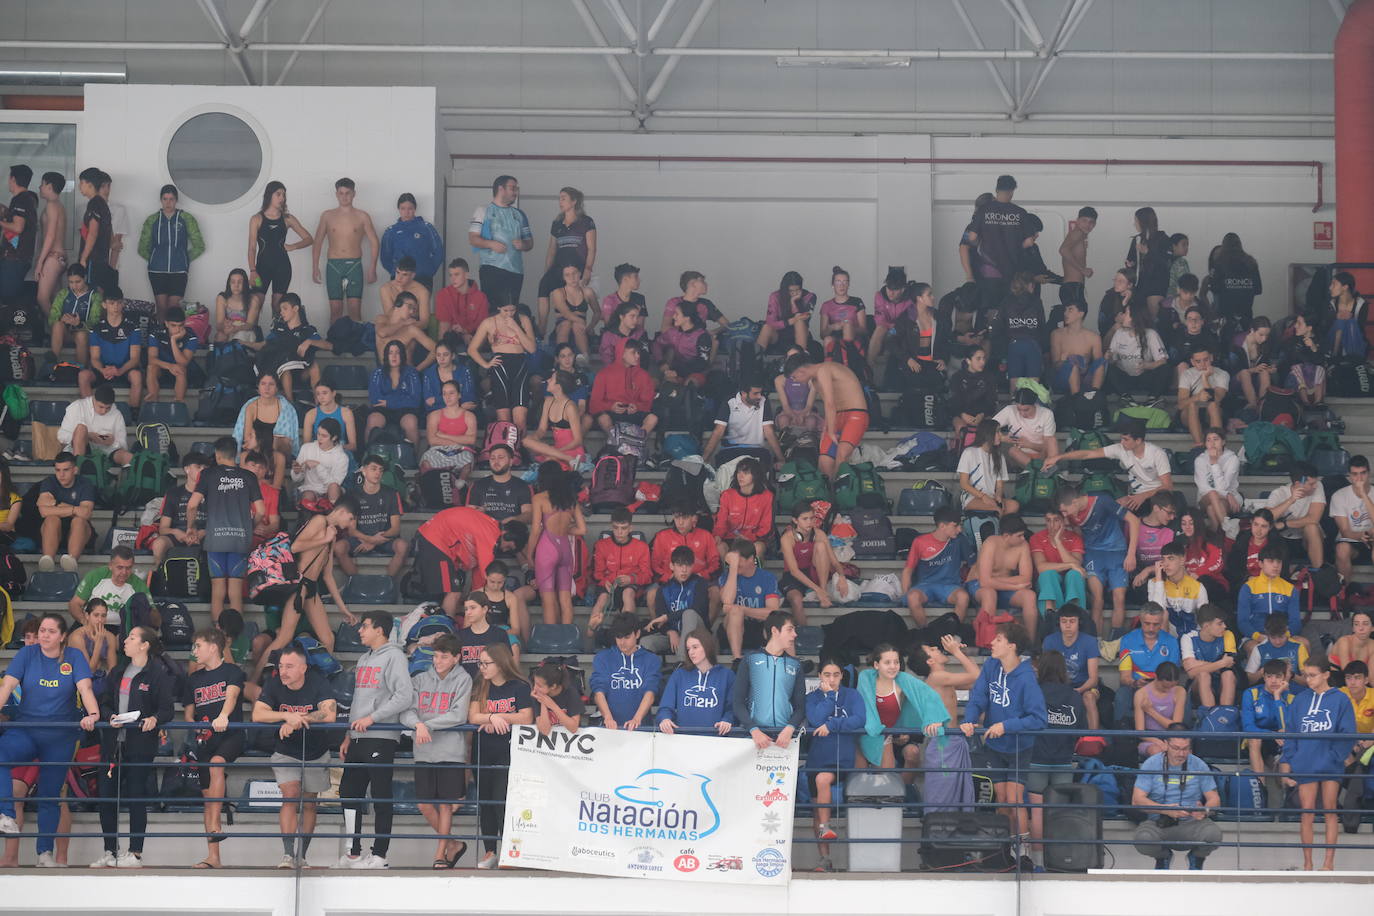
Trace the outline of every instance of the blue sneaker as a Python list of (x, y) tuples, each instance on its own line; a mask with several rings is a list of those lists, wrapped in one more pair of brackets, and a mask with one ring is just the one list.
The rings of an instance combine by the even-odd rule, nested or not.
[(1203, 870), (1204, 859), (1200, 858), (1193, 854), (1187, 855), (1188, 870)]
[(1169, 870), (1171, 866), (1172, 856), (1160, 858), (1155, 860), (1155, 870)]

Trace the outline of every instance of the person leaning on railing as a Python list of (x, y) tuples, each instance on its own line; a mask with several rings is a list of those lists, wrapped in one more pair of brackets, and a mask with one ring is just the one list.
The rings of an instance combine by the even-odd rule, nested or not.
[[(53, 852), (60, 813), (57, 798), (67, 772), (66, 762), (72, 759), (78, 732), (69, 722), (78, 697), (86, 715), (80, 719), (80, 728), (90, 732), (100, 717), (99, 706), (91, 686), (91, 672), (84, 656), (76, 648), (62, 646), (67, 626), (64, 616), (47, 612), (39, 621), (38, 642), (19, 649), (0, 683), (0, 709), (6, 705), (17, 687), (21, 690), (15, 721), (25, 723), (50, 723), (24, 728), (7, 728), (0, 736), (0, 791), (12, 785), (10, 764), (43, 761), (38, 779), (38, 866), (57, 867)], [(0, 798), (0, 834), (18, 835), (13, 797)]]

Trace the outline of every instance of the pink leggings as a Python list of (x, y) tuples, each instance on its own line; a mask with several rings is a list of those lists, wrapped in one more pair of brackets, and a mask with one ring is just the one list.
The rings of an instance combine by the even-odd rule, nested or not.
[(573, 576), (573, 547), (571, 537), (554, 535), (545, 530), (541, 534), (534, 556), (537, 589), (541, 592), (571, 592)]

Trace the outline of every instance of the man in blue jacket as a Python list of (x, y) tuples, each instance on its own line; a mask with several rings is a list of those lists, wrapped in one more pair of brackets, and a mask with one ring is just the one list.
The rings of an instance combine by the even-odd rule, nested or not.
[[(984, 664), (969, 694), (961, 731), (970, 738), (980, 723), (985, 724), (984, 747), (989, 766), (993, 772), (995, 797), (1000, 804), (1020, 806), (1024, 803), (1025, 775), (1029, 770), (1035, 736), (1024, 733), (1046, 728), (1048, 720), (1045, 700), (1031, 664), (1022, 662), (1021, 653), (1030, 649), (1032, 642), (1026, 629), (1018, 622), (999, 625), (991, 646), (992, 659)], [(1014, 833), (1027, 835), (1029, 827), (1026, 808), (1000, 808), (1010, 819)]]
[[(774, 744), (785, 750), (806, 720), (805, 679), (800, 663), (795, 657), (796, 628), (791, 613), (775, 609), (764, 621), (763, 627), (766, 643), (763, 650), (747, 654), (738, 667), (734, 694), (735, 714), (741, 726), (750, 733), (757, 747), (762, 750)], [(765, 729), (778, 730), (777, 739), (770, 738)]]
[(602, 714), (603, 726), (610, 729), (636, 730), (652, 708), (661, 679), (661, 658), (638, 645), (642, 623), (634, 614), (619, 614), (610, 627), (616, 646), (599, 651), (594, 658), (590, 687), (595, 705)]

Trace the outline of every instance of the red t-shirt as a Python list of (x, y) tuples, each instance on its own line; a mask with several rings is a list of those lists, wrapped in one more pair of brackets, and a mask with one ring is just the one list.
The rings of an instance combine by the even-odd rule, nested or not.
[(500, 524), (494, 519), (477, 509), (466, 507), (454, 507), (439, 512), (421, 526), (418, 533), (430, 543), (441, 550), (463, 569), (483, 571), (494, 558), (501, 531)]
[[(279, 489), (263, 481), (258, 481), (265, 509), (266, 518), (278, 514), (279, 510), (280, 493)], [(272, 536), (260, 537), (255, 535), (253, 542), (255, 547), (264, 543)]]
[(450, 284), (445, 286), (435, 294), (435, 311), (439, 322), (459, 326), (470, 336), (475, 334), (480, 323), (490, 314), (489, 302), (485, 294), (470, 280), (466, 293), (459, 293), (457, 289)]
[[(1029, 543), (1032, 553), (1038, 551), (1043, 553), (1046, 561), (1052, 563), (1061, 563), (1070, 562), (1069, 558), (1063, 558), (1051, 540), (1048, 531), (1043, 529), (1031, 536)], [(1084, 543), (1080, 534), (1071, 530), (1066, 529), (1062, 532), (1060, 540), (1069, 552), (1082, 555), (1084, 551)]]

